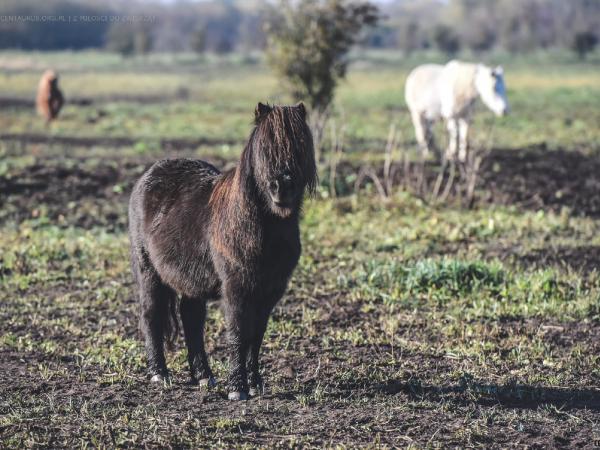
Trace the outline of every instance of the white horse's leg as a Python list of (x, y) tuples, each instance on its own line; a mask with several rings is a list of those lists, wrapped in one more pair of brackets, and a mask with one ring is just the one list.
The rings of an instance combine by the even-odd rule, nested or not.
[(433, 151), (436, 156), (439, 156), (439, 152), (436, 145), (435, 138), (433, 131), (433, 128), (435, 121), (431, 119), (423, 119), (424, 123), (425, 131), (425, 137), (429, 151)]
[(429, 153), (429, 145), (427, 137), (429, 132), (428, 128), (428, 124), (426, 120), (422, 117), (420, 113), (416, 112), (412, 112), (411, 115), (412, 120), (415, 131), (415, 136), (420, 150), (423, 154), (424, 157), (427, 157)]
[(456, 158), (458, 139), (458, 126), (457, 121), (453, 118), (449, 118), (446, 124), (449, 135), (449, 139), (448, 146), (446, 153), (446, 158), (449, 160), (453, 160)]
[(459, 150), (458, 157), (461, 162), (465, 162), (467, 160), (468, 142), (468, 136), (469, 122), (466, 118), (462, 118), (458, 120), (458, 124), (459, 130), (458, 128)]

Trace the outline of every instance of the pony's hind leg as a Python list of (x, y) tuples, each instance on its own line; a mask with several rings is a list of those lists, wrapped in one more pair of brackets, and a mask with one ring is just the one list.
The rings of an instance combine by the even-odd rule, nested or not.
[(209, 365), (204, 344), (204, 330), (206, 315), (206, 300), (203, 298), (193, 298), (183, 297), (180, 308), (180, 312), (188, 354), (188, 360), (192, 382), (195, 384), (206, 385), (212, 388), (216, 383)]
[(426, 119), (425, 122), (425, 137), (427, 144), (428, 149), (433, 153), (436, 158), (440, 158), (440, 151), (437, 145), (433, 131), (435, 120)]
[(158, 275), (152, 267), (145, 266), (140, 269), (136, 275), (138, 285), (140, 305), (140, 328), (145, 340), (148, 371), (152, 382), (159, 382), (168, 381), (169, 375), (165, 359), (164, 348), (164, 337), (169, 326), (170, 314), (169, 308), (171, 303), (175, 301), (175, 292), (167, 286), (163, 284)]
[(429, 143), (427, 137), (427, 124), (425, 120), (419, 112), (412, 112), (411, 117), (413, 124), (415, 132), (415, 136), (419, 149), (422, 153), (425, 158), (429, 155)]
[(435, 155), (438, 153), (432, 128), (433, 124), (433, 121), (428, 119), (422, 114), (418, 112), (412, 112), (411, 117), (415, 131), (415, 135), (419, 148), (422, 153), (423, 158), (427, 158), (432, 151)]

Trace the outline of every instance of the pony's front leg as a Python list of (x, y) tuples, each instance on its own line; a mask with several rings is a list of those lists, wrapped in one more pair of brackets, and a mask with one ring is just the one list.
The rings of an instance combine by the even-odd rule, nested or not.
[(249, 395), (252, 396), (262, 395), (264, 392), (264, 384), (263, 379), (260, 373), (260, 367), (259, 360), (260, 348), (262, 344), (262, 337), (256, 340), (251, 343), (248, 355), (249, 387)]
[(228, 395), (228, 400), (247, 400), (249, 391), (247, 379), (246, 357), (248, 352), (249, 344), (243, 340), (241, 333), (228, 327), (228, 332), (229, 358)]
[(248, 400), (248, 386), (246, 362), (248, 352), (250, 344), (247, 331), (246, 317), (244, 317), (244, 302), (243, 297), (237, 296), (225, 295), (225, 314), (229, 352), (228, 400)]
[(260, 364), (259, 360), (261, 347), (266, 329), (270, 313), (270, 309), (261, 311), (258, 313), (257, 322), (254, 335), (251, 341), (248, 357), (249, 385), (249, 393), (251, 396), (262, 395), (264, 392), (264, 384), (263, 379), (260, 373)]

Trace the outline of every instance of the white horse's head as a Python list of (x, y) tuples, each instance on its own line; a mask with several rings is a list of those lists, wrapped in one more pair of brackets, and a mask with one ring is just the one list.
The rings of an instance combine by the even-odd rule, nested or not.
[(506, 94), (506, 90), (503, 75), (503, 70), (501, 66), (493, 68), (480, 64), (477, 68), (475, 82), (476, 88), (484, 104), (498, 116), (506, 115), (510, 110)]

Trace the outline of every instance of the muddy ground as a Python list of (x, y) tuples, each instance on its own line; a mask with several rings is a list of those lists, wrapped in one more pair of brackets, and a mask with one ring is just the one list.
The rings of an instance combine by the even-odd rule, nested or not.
[[(243, 403), (228, 403), (222, 377), (218, 388), (210, 392), (189, 384), (185, 371), (175, 372), (173, 387), (149, 385), (140, 366), (129, 368), (126, 380), (113, 381), (104, 364), (83, 363), (80, 355), (59, 350), (49, 352), (35, 346), (36, 340), (52, 341), (60, 348), (78, 348), (100, 329), (139, 341), (134, 296), (127, 294), (104, 310), (87, 298), (80, 280), (67, 278), (49, 291), (16, 290), (1, 302), (0, 333), (26, 337), (35, 344), (25, 352), (4, 346), (0, 352), (0, 441), (10, 448), (18, 443), (32, 447), (106, 446), (161, 447), (299, 446), (454, 446), (545, 448), (556, 447), (594, 448), (600, 445), (600, 392), (597, 388), (598, 374), (570, 367), (566, 385), (521, 384), (515, 367), (506, 367), (500, 359), (489, 363), (489, 372), (472, 373), (462, 359), (438, 350), (444, 337), (417, 315), (397, 326), (400, 340), (421, 343), (427, 352), (392, 348), (388, 342), (347, 345), (336, 342), (324, 350), (320, 337), (322, 330), (345, 332), (357, 328), (365, 332), (386, 334), (379, 326), (386, 309), (369, 309), (340, 295), (322, 294), (307, 301), (290, 292), (275, 312), (275, 320), (298, 324), (303, 321), (307, 308), (316, 312), (312, 334), (291, 336), (284, 348), (267, 346), (264, 357), (267, 386), (266, 396)], [(101, 227), (118, 233), (126, 228), (126, 200), (133, 183), (152, 161), (144, 156), (124, 158), (116, 164), (105, 161), (91, 166), (42, 159), (0, 178), (0, 221), (5, 224), (43, 216), (53, 223), (84, 228)], [(490, 168), (480, 180), (474, 207), (496, 204), (560, 212), (564, 207), (579, 215), (600, 217), (600, 162), (583, 154), (537, 148), (522, 150), (495, 150), (487, 162)], [(593, 321), (571, 322), (510, 318), (496, 322), (471, 324), (485, 331), (488, 345), (510, 353), (509, 337), (535, 341), (548, 353), (565, 358), (580, 347), (591, 354), (600, 353), (600, 324)], [(542, 265), (569, 262), (575, 269), (592, 270), (600, 261), (599, 248), (591, 246), (579, 250), (557, 248), (544, 254), (522, 254), (523, 261)], [(215, 326), (208, 348), (218, 361), (226, 360), (223, 330)], [(527, 370), (552, 379), (555, 368), (540, 361), (531, 361)], [(36, 297), (36, 309), (21, 310), (11, 299), (19, 295)], [(72, 331), (35, 319), (36, 314), (74, 324)], [(70, 292), (79, 303), (77, 308), (54, 301)], [(123, 272), (113, 282), (130, 287), (129, 275)], [(506, 381), (506, 373), (515, 370), (514, 381)], [(41, 365), (50, 374), (41, 377)], [(227, 161), (212, 161), (222, 168)]]
[[(525, 149), (495, 149), (485, 160), (477, 180), (477, 187), (472, 207), (482, 207), (492, 205), (513, 206), (522, 209), (562, 212), (579, 216), (600, 217), (600, 160), (596, 156), (577, 151), (547, 150), (544, 145)], [(5, 194), (0, 201), (2, 209), (1, 222), (10, 219), (21, 220), (28, 217), (35, 208), (36, 202), (47, 204), (49, 217), (53, 220), (66, 213), (65, 206), (76, 201), (87, 200), (101, 204), (113, 204), (125, 202), (129, 191), (136, 179), (154, 162), (154, 157), (121, 157), (117, 162), (109, 159), (86, 169), (84, 159), (39, 158), (36, 163), (0, 177), (0, 191)], [(114, 217), (99, 216), (86, 218), (74, 216), (74, 223), (78, 226), (89, 226), (113, 221)], [(425, 164), (424, 176), (432, 189), (439, 174), (439, 166), (433, 162)], [(361, 167), (351, 163), (341, 164), (339, 169), (343, 176), (359, 173)], [(229, 167), (232, 163), (216, 156), (207, 156), (207, 160), (218, 167)], [(172, 149), (181, 151), (170, 154), (185, 157), (191, 156), (187, 143), (179, 147), (174, 143)], [(395, 189), (402, 185), (403, 170), (399, 162), (395, 167)], [(446, 201), (451, 204), (458, 202), (454, 188)], [(342, 194), (353, 192), (354, 184), (342, 185)], [(78, 142), (74, 145), (101, 145), (103, 140), (95, 138), (94, 143)]]
[[(222, 387), (210, 393), (188, 383), (185, 374), (176, 373), (174, 385), (169, 389), (148, 384), (143, 373), (130, 373), (132, 383), (97, 383), (106, 374), (89, 366), (83, 373), (74, 358), (53, 359), (42, 353), (1, 352), (0, 389), (6, 396), (1, 406), (3, 414), (28, 409), (36, 413), (25, 422), (0, 429), (3, 440), (26, 427), (40, 445), (52, 447), (72, 446), (76, 442), (93, 442), (109, 446), (116, 445), (114, 435), (125, 436), (130, 440), (119, 444), (139, 446), (190, 446), (190, 442), (222, 446), (241, 445), (290, 445), (305, 444), (319, 446), (342, 444), (352, 447), (362, 445), (405, 446), (409, 444), (454, 446), (517, 447), (537, 448), (564, 447), (593, 448), (600, 444), (596, 426), (600, 412), (600, 393), (594, 389), (576, 389), (509, 384), (499, 385), (467, 377), (455, 380), (449, 375), (461, 369), (461, 362), (440, 355), (403, 353), (393, 365), (386, 356), (390, 349), (370, 346), (338, 348), (324, 353), (317, 342), (301, 338), (292, 340), (290, 349), (283, 355), (266, 353), (264, 360), (268, 380), (283, 390), (273, 393), (267, 392), (264, 397), (241, 404), (228, 402)], [(517, 323), (502, 323), (498, 328), (498, 341), (507, 333), (544, 336), (544, 342), (560, 353), (577, 343), (593, 343), (590, 349), (598, 352), (600, 327), (587, 325), (567, 327), (557, 326), (555, 331), (546, 332), (548, 325)], [(338, 311), (334, 320), (323, 320), (320, 326), (332, 327), (356, 326), (367, 319), (360, 312), (342, 309), (334, 300), (329, 306)], [(27, 368), (42, 363), (63, 369), (64, 376), (42, 381)], [(354, 368), (369, 367), (364, 376), (342, 382), (333, 382), (349, 365)], [(286, 300), (278, 313), (298, 318), (298, 305)], [(129, 424), (117, 419), (127, 409), (141, 414)], [(125, 307), (117, 322), (127, 322), (134, 312)], [(417, 338), (412, 328), (403, 327), (398, 332), (411, 339)], [(311, 398), (319, 388), (323, 389), (318, 398), (299, 405), (299, 398)], [(218, 345), (209, 351), (222, 355), (225, 349)], [(231, 420), (220, 424), (215, 419), (227, 416)], [(445, 381), (430, 383), (444, 373)], [(59, 342), (68, 336), (53, 336)], [(596, 380), (578, 380), (582, 385)], [(122, 332), (136, 334), (133, 328)], [(69, 420), (61, 420), (61, 415), (68, 415)], [(425, 337), (435, 344), (435, 337)]]

